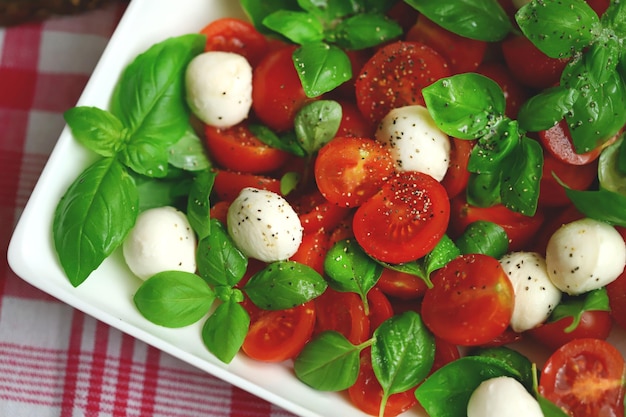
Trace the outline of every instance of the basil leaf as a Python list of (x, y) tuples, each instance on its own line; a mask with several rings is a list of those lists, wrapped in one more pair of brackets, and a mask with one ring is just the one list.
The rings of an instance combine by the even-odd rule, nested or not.
[(192, 273), (181, 271), (165, 271), (156, 274), (144, 281), (135, 294), (133, 300), (140, 313), (152, 323), (166, 327), (174, 328), (183, 327), (195, 323), (208, 313), (215, 299), (214, 293), (202, 278)]
[(254, 274), (246, 284), (243, 289), (246, 294), (255, 305), (265, 310), (279, 310), (292, 308), (311, 300), (322, 294), (327, 289), (327, 284), (319, 273), (309, 266), (292, 261), (278, 261), (270, 264), (264, 269)]
[(592, 8), (583, 0), (545, 0), (541, 1), (531, 1), (518, 10), (516, 14), (516, 20), (523, 33), (536, 47), (549, 57), (556, 58), (566, 58), (572, 56), (594, 41), (599, 35), (601, 31), (601, 26), (599, 18)]
[(568, 327), (564, 329), (565, 333), (569, 333), (575, 330), (580, 323), (583, 314), (587, 311), (610, 311), (609, 298), (605, 287), (577, 296), (567, 296), (562, 299), (560, 303), (556, 306), (549, 319), (551, 323), (568, 317), (572, 317), (572, 322)]
[(488, 134), (493, 125), (503, 117), (506, 103), (503, 91), (496, 82), (485, 76), (474, 73), (465, 73), (441, 79), (426, 87), (422, 91), (425, 102), (428, 109), (439, 128), (447, 134), (460, 139), (476, 139)]
[(626, 33), (626, 6), (623, 2), (619, 2), (611, 1), (608, 8), (605, 12), (601, 17), (601, 22), (605, 28), (611, 29), (618, 33), (622, 34)]
[(188, 171), (201, 171), (211, 168), (211, 163), (206, 155), (203, 144), (198, 136), (190, 125), (181, 138), (175, 143), (168, 148), (168, 163), (175, 167)]
[(468, 182), (466, 190), (466, 195), (467, 201), (470, 205), (480, 207), (490, 207), (501, 202), (500, 190), (501, 174), (501, 170), (499, 167), (491, 172), (471, 173)]
[(341, 333), (334, 331), (326, 331), (306, 344), (294, 362), (294, 371), (297, 378), (306, 384), (320, 391), (340, 391), (348, 388), (354, 384), (358, 376), (360, 363), (359, 353), (361, 349), (354, 346)]
[(249, 130), (262, 142), (271, 147), (291, 153), (297, 156), (303, 157), (307, 155), (306, 150), (301, 146), (296, 137), (291, 131), (279, 137), (278, 135), (265, 125), (251, 123), (249, 126)]
[(134, 181), (123, 166), (115, 158), (105, 158), (96, 162), (83, 171), (69, 187), (55, 209), (53, 221), (53, 236), (55, 248), (64, 271), (72, 285), (78, 287), (116, 248), (120, 246), (135, 223), (139, 206), (137, 189)]
[(345, 49), (354, 50), (366, 49), (389, 41), (400, 36), (403, 32), (401, 26), (396, 22), (381, 14), (371, 13), (358, 14), (342, 21), (333, 29), (330, 40), (338, 46)]
[(300, 7), (315, 16), (319, 19), (327, 24), (332, 24), (333, 21), (359, 12), (359, 2), (351, 0), (297, 0)]
[(494, 125), (490, 134), (479, 138), (470, 155), (467, 168), (471, 173), (491, 173), (496, 174), (502, 172), (502, 166), (509, 156), (519, 151), (520, 134), (517, 123), (508, 119), (503, 119), (502, 121)]
[(248, 331), (250, 323), (250, 318), (245, 308), (233, 301), (220, 304), (208, 318), (204, 324), (202, 330), (202, 340), (207, 349), (212, 353), (220, 360), (225, 363), (230, 363), (242, 346)]
[(566, 194), (578, 210), (586, 216), (601, 221), (614, 225), (626, 227), (626, 196), (603, 189), (595, 191), (582, 191), (571, 189), (559, 179), (559, 182), (565, 189)]
[(80, 106), (69, 109), (64, 114), (64, 118), (69, 127), (74, 138), (85, 147), (104, 157), (110, 157), (115, 155), (124, 145), (125, 136), (126, 132), (121, 122), (116, 116), (109, 112), (95, 107)]
[(195, 177), (190, 188), (187, 203), (187, 217), (193, 229), (197, 234), (199, 239), (203, 239), (210, 234), (210, 203), (209, 199), (211, 194), (216, 176), (215, 172), (206, 170), (198, 173)]
[(520, 381), (526, 388), (530, 392), (532, 392), (534, 384), (534, 373), (533, 364), (526, 356), (515, 350), (505, 346), (500, 346), (496, 347), (489, 347), (481, 348), (471, 351), (471, 355), (476, 356), (493, 358), (501, 361), (509, 365), (513, 369), (517, 370), (520, 376)]
[(479, 220), (469, 224), (460, 237), (456, 240), (456, 244), (460, 250), (462, 254), (484, 254), (499, 259), (508, 252), (509, 241), (506, 231), (499, 225), (489, 221)]
[(151, 208), (167, 206), (172, 206), (184, 211), (192, 181), (189, 177), (157, 179), (150, 178), (134, 173), (133, 177), (135, 181), (139, 198), (139, 213)]
[(435, 342), (434, 337), (425, 326), (419, 315), (413, 311), (408, 311), (383, 322), (374, 332), (374, 342), (371, 348), (372, 366), (377, 379), (383, 390), (383, 398), (380, 409), (384, 409), (386, 401), (390, 395), (406, 391), (418, 385), (429, 373), (434, 363), (435, 351)]
[(622, 136), (618, 141), (604, 149), (599, 157), (598, 168), (598, 177), (601, 188), (621, 195), (626, 196), (626, 172), (619, 167), (626, 164), (619, 158), (623, 159), (626, 155), (626, 148), (624, 140)]
[(433, 249), (421, 261), (424, 268), (426, 277), (424, 279), (428, 288), (432, 288), (433, 285), (430, 279), (430, 275), (436, 270), (441, 268), (456, 257), (460, 255), (460, 251), (456, 244), (450, 239), (448, 235), (444, 235)]
[(197, 267), (199, 275), (211, 285), (222, 285), (231, 287), (237, 284), (245, 274), (248, 264), (248, 260), (244, 254), (239, 250), (230, 237), (226, 229), (219, 220), (211, 219), (209, 225), (210, 233), (199, 241), (196, 254)]
[(567, 417), (569, 416), (563, 409), (541, 395), (537, 393), (536, 397), (544, 417)]
[(503, 165), (500, 193), (503, 204), (509, 209), (528, 216), (533, 216), (536, 212), (539, 193), (539, 180), (542, 176), (543, 164), (543, 151), (541, 145), (535, 140), (523, 137), (520, 146), (520, 150), (510, 155)]
[(618, 64), (621, 51), (620, 41), (613, 36), (601, 38), (589, 47), (585, 52), (585, 59), (588, 63), (588, 68), (591, 73), (593, 78), (599, 83), (607, 82), (615, 72)]
[(306, 43), (297, 48), (293, 54), (293, 60), (305, 93), (309, 97), (317, 97), (332, 90), (352, 78), (352, 68), (350, 60), (346, 53), (338, 47), (324, 42), (319, 41)]
[(298, 4), (292, 0), (266, 0), (262, 1), (254, 0), (240, 0), (239, 3), (242, 7), (245, 13), (258, 31), (265, 34), (269, 34), (274, 33), (263, 24), (263, 20), (269, 15), (280, 10), (299, 10)]
[(295, 43), (302, 44), (312, 42), (321, 42), (324, 38), (324, 28), (320, 21), (311, 16), (309, 13), (303, 12), (284, 10), (279, 10), (269, 15), (263, 19), (263, 24), (267, 27), (280, 34)]
[(446, 29), (467, 38), (490, 42), (502, 40), (513, 28), (508, 16), (497, 0), (458, 0), (453, 3), (436, 0), (405, 0), (405, 2), (436, 23)]
[(523, 104), (518, 113), (517, 118), (520, 128), (526, 131), (536, 132), (549, 129), (561, 120), (572, 107), (574, 102), (578, 99), (579, 92), (577, 90), (565, 88), (560, 86), (547, 89), (532, 97)]
[(342, 109), (340, 104), (333, 100), (317, 100), (307, 104), (299, 110), (295, 117), (294, 126), (297, 139), (307, 155), (311, 155), (318, 151), (321, 147), (333, 139), (339, 128), (342, 117)]

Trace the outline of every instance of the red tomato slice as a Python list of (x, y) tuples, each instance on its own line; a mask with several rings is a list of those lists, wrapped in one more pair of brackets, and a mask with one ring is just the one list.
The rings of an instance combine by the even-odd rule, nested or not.
[(246, 187), (252, 187), (271, 191), (280, 194), (280, 181), (273, 178), (251, 174), (246, 174), (225, 170), (218, 170), (216, 176), (213, 190), (220, 200), (229, 201), (233, 201), (239, 194), (242, 189)]
[(353, 221), (353, 228), (356, 239), (366, 253), (379, 260), (390, 263), (403, 263), (421, 258), (434, 248), (446, 231), (450, 213), (450, 205), (445, 188), (430, 175), (418, 172), (402, 172), (385, 183), (378, 193), (357, 208)]
[(453, 344), (468, 346), (482, 345), (491, 341), (504, 332), (509, 325), (514, 303), (514, 291), (510, 281), (496, 258), (478, 254), (459, 256), (436, 272), (432, 278), (433, 287), (427, 290), (422, 301), (422, 317), (426, 326), (437, 336)]
[(346, 292), (339, 292), (329, 288), (325, 292), (314, 300), (317, 316), (314, 333), (318, 334), (324, 331), (331, 330), (339, 332), (343, 335), (352, 343), (357, 345), (368, 339), (370, 330), (370, 321), (365, 311), (363, 302), (356, 293)]
[(539, 393), (563, 409), (569, 416), (576, 417), (603, 416), (622, 416), (624, 412), (624, 378), (626, 371), (624, 359), (619, 351), (608, 342), (598, 339), (585, 338), (574, 340), (564, 345), (554, 352), (546, 362), (543, 368), (539, 384)]
[(574, 330), (568, 333), (564, 332), (566, 328), (571, 325), (573, 321), (573, 317), (566, 317), (554, 322), (546, 323), (527, 332), (530, 336), (544, 345), (554, 350), (568, 342), (575, 339), (585, 338), (606, 339), (609, 335), (612, 325), (611, 314), (607, 311), (586, 311), (582, 314), (580, 322)]
[(250, 315), (251, 321), (248, 333), (242, 346), (242, 350), (250, 357), (257, 360), (267, 362), (279, 362), (296, 357), (311, 337), (315, 322), (315, 308), (312, 300), (302, 305), (285, 310), (276, 310), (272, 311), (259, 309), (250, 302), (243, 303)]
[(441, 183), (447, 191), (449, 198), (452, 198), (458, 195), (465, 190), (470, 177), (469, 171), (467, 170), (468, 162), (471, 152), (476, 141), (470, 140), (463, 140), (455, 138), (451, 138), (450, 160), (448, 169)]
[(355, 207), (360, 205), (378, 191), (382, 185), (394, 173), (394, 162), (387, 149), (374, 139), (351, 137), (336, 137), (321, 148), (315, 161), (315, 176), (319, 191), (329, 202), (346, 207)]
[(544, 153), (544, 159), (543, 172), (540, 184), (539, 204), (546, 206), (564, 206), (571, 203), (570, 199), (566, 196), (565, 188), (558, 183), (554, 176), (555, 175), (569, 187), (576, 190), (586, 190), (597, 179), (597, 160), (585, 165), (572, 165), (561, 161), (553, 156), (549, 153)]
[(596, 160), (599, 156), (603, 148), (609, 144), (614, 142), (615, 139), (609, 141), (604, 145), (585, 153), (581, 154), (576, 152), (565, 120), (561, 120), (558, 124), (549, 129), (538, 132), (542, 146), (553, 156), (563, 162), (573, 165), (586, 165)]
[(330, 202), (317, 190), (301, 196), (289, 202), (299, 216), (305, 233), (316, 232), (320, 229), (331, 230), (338, 226), (351, 210), (345, 207), (340, 207)]
[(324, 262), (326, 254), (330, 247), (329, 242), (329, 235), (324, 229), (320, 229), (316, 232), (305, 233), (297, 252), (289, 259), (309, 266), (321, 274), (324, 275)]
[(207, 36), (207, 42), (205, 47), (205, 51), (220, 51), (237, 53), (245, 57), (252, 66), (255, 66), (268, 51), (268, 42), (264, 35), (258, 32), (252, 24), (246, 21), (234, 18), (226, 18), (216, 19), (210, 23), (199, 32)]
[(388, 44), (377, 51), (363, 67), (355, 82), (357, 105), (362, 114), (369, 120), (376, 124), (393, 108), (416, 104), (425, 105), (421, 90), (439, 79), (451, 75), (446, 60), (432, 48), (421, 43), (400, 41)]
[(520, 84), (510, 73), (504, 64), (497, 61), (486, 61), (475, 71), (478, 73), (488, 77), (497, 83), (503, 91), (505, 96), (506, 104), (505, 114), (512, 119), (517, 119), (517, 115), (522, 104), (527, 100), (528, 96), (527, 89)]
[(373, 138), (375, 129), (373, 125), (361, 114), (356, 104), (351, 101), (341, 100), (340, 102), (342, 109), (342, 119), (335, 137), (345, 136), (349, 136), (367, 138)]
[(229, 128), (219, 128), (207, 125), (205, 127), (206, 143), (210, 158), (222, 167), (229, 170), (255, 174), (271, 172), (279, 168), (286, 162), (290, 155), (286, 152), (269, 146), (262, 142), (250, 131), (245, 122)]
[(376, 285), (382, 292), (389, 296), (405, 300), (411, 300), (421, 298), (424, 294), (427, 288), (424, 280), (414, 275), (385, 268)]
[(377, 288), (372, 288), (367, 294), (369, 312), (368, 316), (370, 321), (370, 330), (369, 335), (371, 336), (376, 329), (385, 321), (394, 315), (394, 311), (391, 303), (384, 293)]

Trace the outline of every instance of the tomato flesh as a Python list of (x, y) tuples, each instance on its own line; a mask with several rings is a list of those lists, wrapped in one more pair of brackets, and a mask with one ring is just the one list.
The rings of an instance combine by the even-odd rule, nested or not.
[(207, 42), (205, 46), (205, 51), (219, 51), (236, 53), (245, 57), (253, 67), (256, 65), (268, 51), (269, 47), (266, 37), (257, 31), (251, 23), (240, 19), (232, 18), (221, 18), (210, 23), (199, 32), (207, 36)]

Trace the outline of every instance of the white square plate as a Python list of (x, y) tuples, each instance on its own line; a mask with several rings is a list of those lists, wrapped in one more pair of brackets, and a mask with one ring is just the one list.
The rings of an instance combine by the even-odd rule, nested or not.
[[(299, 415), (307, 417), (366, 417), (352, 405), (343, 394), (314, 391), (295, 379), (289, 364), (265, 364), (253, 361), (240, 354), (227, 366), (208, 353), (202, 342), (200, 324), (181, 329), (168, 329), (152, 324), (140, 315), (132, 303), (132, 297), (141, 281), (133, 276), (125, 266), (119, 251), (115, 253), (77, 289), (71, 285), (60, 267), (52, 244), (51, 225), (55, 207), (69, 185), (95, 157), (76, 142), (67, 128), (62, 133), (36, 186), (17, 226), (9, 247), (9, 263), (18, 276), (40, 289), (73, 307), (209, 373)], [(139, 54), (154, 44), (168, 37), (197, 32), (209, 22), (221, 16), (244, 17), (237, 0), (133, 0), (130, 4), (77, 104), (107, 108), (112, 90), (122, 70)], [(612, 337), (622, 352), (626, 351), (624, 338), (622, 334)], [(402, 415), (406, 417), (425, 416), (418, 410), (413, 410)]]

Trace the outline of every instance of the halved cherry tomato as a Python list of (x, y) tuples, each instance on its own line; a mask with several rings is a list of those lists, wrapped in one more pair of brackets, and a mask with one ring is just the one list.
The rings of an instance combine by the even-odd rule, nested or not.
[(566, 194), (565, 189), (557, 180), (554, 176), (555, 175), (570, 188), (577, 190), (585, 190), (597, 179), (597, 161), (584, 165), (573, 165), (563, 162), (546, 152), (544, 156), (543, 172), (540, 184), (539, 204), (546, 206), (563, 206), (572, 203)]
[(366, 253), (379, 260), (390, 263), (403, 263), (421, 258), (434, 248), (446, 231), (450, 213), (450, 204), (444, 187), (432, 177), (424, 173), (408, 171), (402, 172), (388, 180), (377, 193), (356, 209), (353, 221), (353, 228), (356, 239)]
[(539, 393), (563, 409), (569, 416), (576, 417), (603, 416), (622, 416), (624, 412), (624, 378), (626, 371), (624, 359), (618, 350), (608, 342), (598, 339), (585, 338), (573, 340), (562, 346), (549, 357), (543, 368), (539, 383)]
[(271, 172), (281, 167), (290, 156), (287, 152), (271, 147), (259, 140), (248, 128), (247, 123), (241, 123), (235, 126), (227, 128), (222, 128), (206, 125), (205, 129), (207, 149), (211, 158), (223, 168), (236, 171), (255, 174)]
[(316, 311), (316, 320), (314, 333), (318, 334), (324, 331), (332, 330), (340, 333), (344, 336), (352, 343), (356, 345), (361, 343), (368, 339), (370, 330), (370, 321), (365, 311), (364, 305), (358, 294), (350, 292), (341, 292), (328, 288), (323, 294), (314, 299)]
[(542, 146), (552, 155), (563, 162), (574, 165), (586, 165), (596, 160), (599, 156), (603, 148), (602, 146), (588, 152), (581, 154), (576, 152), (565, 120), (561, 120), (560, 122), (549, 129), (538, 132)]
[(427, 290), (422, 301), (422, 317), (426, 326), (437, 336), (451, 343), (459, 345), (472, 346), (488, 343), (505, 331), (510, 323), (514, 302), (514, 291), (510, 281), (498, 261), (492, 257), (480, 254), (471, 254), (458, 257), (436, 272), (432, 278), (433, 287)]
[(544, 345), (554, 350), (568, 342), (575, 339), (585, 338), (606, 339), (609, 335), (612, 325), (611, 314), (607, 311), (596, 311), (586, 311), (582, 314), (581, 319), (578, 325), (573, 331), (565, 332), (566, 328), (571, 325), (573, 321), (573, 317), (565, 317), (557, 321), (546, 323), (527, 332), (530, 336)]
[(250, 357), (257, 360), (267, 362), (280, 362), (295, 357), (302, 349), (313, 333), (315, 321), (315, 307), (313, 301), (285, 310), (261, 310), (248, 301), (244, 306), (250, 314), (251, 321), (248, 333), (242, 346), (242, 350)]
[(445, 340), (435, 336), (435, 354), (433, 366), (431, 370), (431, 374), (445, 365), (455, 360), (459, 359), (461, 355), (458, 346)]
[(377, 124), (391, 109), (414, 104), (424, 104), (421, 90), (439, 79), (450, 75), (450, 70), (446, 61), (440, 54), (430, 47), (420, 43), (399, 41), (387, 45), (378, 50), (363, 67), (355, 83), (357, 105), (362, 114), (369, 120)]
[(305, 233), (315, 232), (322, 228), (328, 231), (333, 229), (338, 226), (345, 217), (350, 212), (349, 208), (338, 206), (330, 202), (317, 190), (308, 193), (289, 201), (299, 217)]
[(292, 260), (309, 266), (321, 274), (324, 275), (324, 262), (326, 254), (330, 248), (329, 233), (323, 228), (315, 232), (304, 233), (302, 241), (297, 251), (290, 259)]
[(373, 138), (375, 129), (373, 125), (361, 114), (355, 103), (351, 101), (341, 100), (339, 102), (342, 108), (342, 117), (340, 125), (335, 136), (337, 137), (344, 136), (348, 136), (368, 138)]
[(377, 288), (374, 287), (368, 291), (367, 296), (369, 310), (368, 315), (370, 322), (370, 330), (369, 335), (371, 336), (376, 329), (385, 321), (394, 315), (394, 311), (391, 303), (385, 294)]
[(207, 36), (207, 42), (205, 47), (205, 51), (220, 51), (237, 53), (245, 57), (252, 66), (256, 66), (268, 50), (268, 42), (265, 36), (258, 32), (252, 24), (246, 21), (239, 19), (226, 17), (212, 21), (199, 32)]
[(466, 187), (469, 180), (470, 174), (467, 168), (470, 155), (476, 141), (470, 140), (463, 140), (455, 138), (451, 138), (450, 160), (448, 169), (441, 183), (447, 191), (449, 198), (452, 198), (460, 194)]
[(225, 225), (227, 224), (227, 213), (230, 205), (229, 201), (222, 200), (217, 202), (211, 207), (210, 212), (210, 216), (212, 219), (216, 219), (220, 221)]
[(247, 174), (225, 170), (218, 170), (215, 180), (213, 189), (220, 200), (229, 201), (233, 201), (239, 194), (242, 189), (246, 187), (252, 187), (271, 191), (280, 194), (280, 181), (270, 177), (252, 174)]
[(419, 298), (423, 296), (427, 288), (425, 281), (418, 276), (385, 268), (376, 285), (382, 292), (391, 297), (399, 298), (405, 300), (411, 300)]
[(315, 176), (319, 191), (329, 201), (340, 206), (355, 207), (360, 205), (379, 190), (382, 185), (394, 173), (394, 163), (389, 151), (378, 142), (368, 138), (346, 137), (336, 137), (321, 148), (315, 161)]
[(510, 73), (504, 64), (498, 61), (487, 61), (480, 65), (476, 72), (488, 77), (497, 83), (503, 91), (506, 102), (505, 114), (512, 119), (517, 119), (517, 115), (522, 104), (527, 100), (528, 96), (527, 89), (522, 86)]

